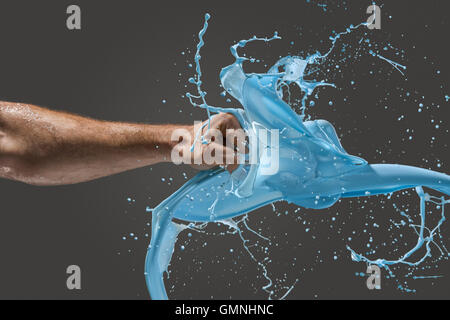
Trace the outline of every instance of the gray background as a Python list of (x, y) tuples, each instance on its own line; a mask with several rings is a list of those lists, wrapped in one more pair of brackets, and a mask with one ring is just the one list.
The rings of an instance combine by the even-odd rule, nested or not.
[[(192, 61), (198, 31), (202, 25), (205, 11), (212, 15), (202, 54), (205, 86), (210, 104), (236, 106), (220, 97), (218, 72), (232, 61), (228, 48), (236, 41), (254, 35), (270, 35), (276, 30), (283, 36), (283, 40), (268, 46), (257, 44), (248, 49), (252, 55), (262, 57), (269, 66), (280, 56), (328, 50), (331, 30), (343, 31), (351, 23), (356, 24), (367, 19), (365, 11), (371, 1), (320, 1), (328, 4), (327, 12), (314, 1), (242, 1), (235, 3), (228, 1), (3, 1), (0, 5), (0, 96), (1, 100), (26, 102), (107, 120), (155, 123), (186, 123), (205, 118), (205, 113), (193, 109), (181, 96), (188, 90), (185, 85), (194, 72), (186, 65)], [(58, 187), (35, 187), (11, 181), (0, 180), (1, 207), (0, 222), (0, 298), (127, 299), (148, 299), (143, 272), (151, 215), (145, 212), (145, 206), (154, 207), (184, 182), (183, 171), (190, 177), (196, 172), (188, 168), (161, 164), (82, 184)], [(325, 80), (335, 82), (340, 89), (322, 88), (311, 114), (313, 118), (326, 118), (335, 125), (348, 152), (363, 157), (372, 163), (381, 161), (410, 164), (437, 170), (437, 158), (443, 164), (439, 171), (448, 172), (448, 105), (445, 101), (448, 76), (448, 1), (395, 1), (382, 2), (382, 29), (371, 34), (380, 42), (387, 42), (407, 52), (393, 59), (408, 66), (408, 81), (386, 63), (363, 53), (356, 62), (344, 62), (342, 72), (321, 72)], [(367, 241), (366, 224), (375, 221), (382, 226), (374, 231), (375, 243), (390, 239), (399, 231), (389, 229), (389, 218), (395, 215), (392, 205), (381, 206), (378, 198), (371, 199), (361, 209), (362, 200), (346, 200), (327, 210), (293, 212), (295, 207), (276, 203), (277, 212), (290, 211), (277, 217), (270, 206), (250, 215), (250, 224), (279, 245), (272, 248), (270, 271), (278, 279), (287, 273), (286, 287), (300, 279), (288, 298), (448, 298), (448, 261), (440, 261), (438, 270), (425, 270), (431, 274), (444, 274), (443, 279), (414, 281), (412, 287), (418, 290), (416, 294), (405, 294), (395, 288), (396, 283), (384, 278), (381, 291), (367, 291), (364, 278), (355, 277), (355, 272), (365, 272), (365, 265), (352, 262), (345, 248), (347, 238), (354, 231), (352, 247), (359, 251)], [(175, 252), (168, 287), (172, 298), (268, 298), (262, 287), (261, 271), (242, 249), (240, 238), (232, 235), (221, 236), (194, 234), (194, 241), (181, 234), (179, 243), (186, 243), (187, 250)], [(82, 31), (67, 31), (65, 9), (70, 4), (79, 4), (82, 10)], [(73, 263), (82, 268), (82, 291), (66, 290), (66, 267)], [(417, 197), (406, 195), (399, 203), (412, 203), (417, 210)], [(346, 38), (349, 44), (359, 40), (364, 30)], [(440, 130), (435, 130), (429, 119), (442, 119)], [(416, 107), (421, 100), (429, 108), (419, 115)], [(442, 231), (444, 242), (448, 242), (450, 229), (445, 225)], [(414, 140), (408, 141), (407, 128), (415, 128)], [(401, 247), (399, 252), (413, 246), (414, 236), (408, 238), (409, 247)], [(257, 71), (264, 71), (264, 65), (248, 67)], [(128, 240), (129, 233), (137, 234), (138, 240)], [(211, 226), (210, 233), (227, 230)], [(406, 99), (404, 90), (410, 91), (413, 97)], [(173, 177), (171, 185), (160, 180)], [(408, 115), (404, 121), (396, 120), (402, 114)], [(356, 86), (349, 86), (349, 80), (356, 80)], [(328, 107), (328, 100), (334, 100), (334, 107)], [(430, 146), (431, 136), (438, 139)], [(312, 229), (307, 233), (304, 223)]]

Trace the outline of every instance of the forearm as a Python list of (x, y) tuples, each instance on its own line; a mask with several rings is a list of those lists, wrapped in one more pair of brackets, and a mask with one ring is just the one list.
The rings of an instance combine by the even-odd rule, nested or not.
[(170, 161), (170, 152), (175, 142), (171, 142), (171, 135), (174, 129), (187, 126), (134, 124), (100, 121), (61, 112), (53, 111), (31, 105), (0, 102), (0, 176), (32, 184), (45, 185), (68, 184), (90, 180), (128, 170), (165, 161)]

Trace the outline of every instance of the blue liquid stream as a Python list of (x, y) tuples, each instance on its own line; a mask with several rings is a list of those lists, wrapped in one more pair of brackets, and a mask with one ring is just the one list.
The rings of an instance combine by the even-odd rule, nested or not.
[[(206, 14), (204, 27), (199, 34), (199, 42), (195, 57), (197, 76), (189, 81), (197, 86), (198, 96), (187, 95), (194, 106), (205, 108), (209, 113), (228, 112), (236, 116), (249, 136), (258, 138), (258, 128), (279, 129), (279, 171), (272, 175), (262, 175), (262, 169), (270, 165), (271, 157), (266, 153), (259, 154), (258, 163), (241, 165), (232, 174), (220, 167), (199, 173), (154, 209), (152, 215), (152, 236), (145, 263), (145, 278), (152, 299), (167, 299), (163, 275), (169, 265), (178, 234), (190, 226), (171, 222), (174, 218), (188, 222), (219, 222), (245, 214), (270, 203), (282, 200), (307, 208), (318, 209), (330, 207), (341, 198), (378, 195), (415, 187), (421, 200), (421, 215), (422, 223), (417, 245), (397, 260), (371, 260), (348, 248), (354, 261), (373, 263), (386, 268), (393, 264), (401, 263), (416, 265), (422, 262), (429, 254), (429, 247), (437, 230), (445, 219), (444, 212), (445, 199), (433, 197), (433, 201), (442, 205), (442, 218), (434, 229), (425, 235), (425, 202), (431, 199), (429, 195), (423, 192), (422, 185), (450, 196), (450, 177), (446, 174), (411, 166), (392, 164), (369, 164), (363, 159), (348, 154), (342, 146), (332, 125), (325, 120), (305, 121), (304, 111), (306, 98), (302, 99), (301, 114), (295, 113), (289, 105), (283, 101), (282, 85), (296, 84), (308, 96), (319, 86), (332, 84), (304, 81), (303, 74), (306, 66), (326, 57), (334, 46), (338, 37), (332, 38), (332, 48), (324, 55), (317, 53), (304, 59), (289, 56), (281, 59), (265, 74), (246, 74), (242, 64), (249, 59), (238, 55), (238, 49), (253, 41), (270, 41), (281, 38), (276, 34), (271, 38), (253, 38), (241, 41), (230, 48), (235, 60), (233, 64), (222, 69), (220, 79), (225, 90), (242, 104), (244, 109), (210, 107), (205, 100), (206, 93), (201, 89), (200, 51), (210, 16)], [(424, 245), (427, 252), (423, 258), (413, 264), (405, 260)], [(339, 37), (364, 24), (359, 24), (338, 35)], [(201, 100), (197, 104), (194, 99)]]

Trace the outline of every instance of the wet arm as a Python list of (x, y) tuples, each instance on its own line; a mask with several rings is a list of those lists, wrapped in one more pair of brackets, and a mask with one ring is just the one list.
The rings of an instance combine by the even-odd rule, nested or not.
[(32, 105), (6, 102), (0, 102), (0, 177), (16, 180), (35, 185), (55, 185), (76, 183), (90, 180), (132, 169), (170, 160), (170, 153), (174, 144), (171, 140), (171, 134), (175, 128), (184, 127), (176, 125), (154, 125), (125, 123), (101, 121), (62, 112), (54, 111)]

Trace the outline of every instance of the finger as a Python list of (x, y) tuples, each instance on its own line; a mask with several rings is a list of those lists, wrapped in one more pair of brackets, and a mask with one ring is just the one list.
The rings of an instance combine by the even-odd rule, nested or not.
[(238, 153), (237, 153), (232, 149), (228, 147), (224, 146), (218, 146), (218, 148), (222, 148), (223, 160), (221, 165), (227, 170), (230, 174), (239, 167), (239, 160), (240, 158)]
[(226, 129), (225, 143), (223, 144), (239, 153), (240, 154), (245, 154), (249, 152), (249, 150), (247, 147), (248, 141), (248, 137), (245, 131), (241, 128), (237, 129)]
[(206, 129), (206, 131), (204, 134), (203, 138), (209, 143), (216, 143), (223, 144), (224, 142), (224, 138), (222, 132), (216, 128), (212, 127), (210, 129)]
[(248, 142), (249, 140), (247, 135), (245, 131), (238, 120), (235, 116), (227, 112), (226, 117), (227, 115), (226, 127), (226, 131), (232, 130), (238, 134), (233, 134), (237, 137), (233, 137), (233, 141), (234, 145), (239, 153), (249, 153)]
[(205, 164), (210, 165), (219, 165), (224, 166), (238, 163), (238, 157), (236, 152), (232, 149), (222, 145), (218, 143), (211, 143), (204, 147), (203, 159)]
[(230, 113), (227, 113), (227, 127), (230, 128), (237, 129), (241, 128), (241, 125), (236, 117)]
[(215, 120), (217, 120), (213, 123), (218, 126), (219, 130), (220, 130), (225, 134), (226, 129), (237, 129), (241, 128), (241, 126), (239, 122), (235, 116), (230, 113), (221, 113), (219, 114), (218, 114)]

